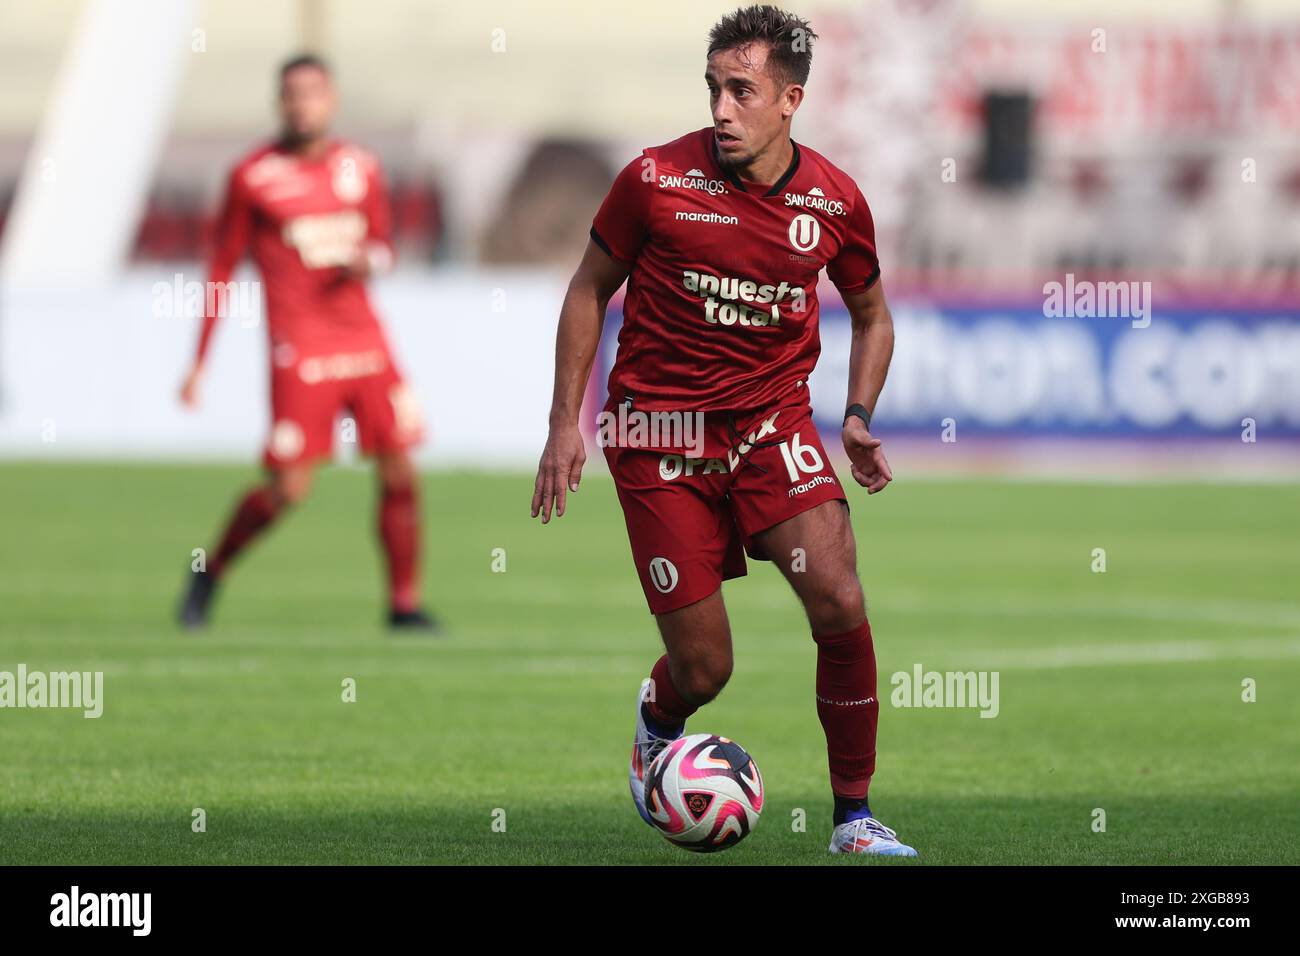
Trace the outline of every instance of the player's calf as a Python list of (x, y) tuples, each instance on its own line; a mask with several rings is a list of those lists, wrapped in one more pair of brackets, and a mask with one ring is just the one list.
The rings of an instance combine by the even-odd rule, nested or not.
[(649, 766), (667, 745), (684, 734), (686, 720), (720, 691), (730, 673), (730, 655), (726, 657), (725, 675), (716, 669), (716, 663), (682, 671), (692, 683), (684, 684), (677, 665), (664, 653), (652, 668), (651, 676), (642, 682), (638, 697), (633, 745), (629, 769), (629, 786), (638, 814), (648, 823), (652, 822), (645, 805), (645, 780)]
[(420, 561), (421, 529), (417, 474), (410, 456), (403, 449), (379, 454), (376, 465), (380, 485), (377, 528), (388, 574), (389, 626), (394, 630), (412, 633), (429, 633), (438, 630), (437, 621), (421, 607), (419, 565)]
[(206, 568), (192, 571), (178, 614), (180, 623), (189, 630), (196, 630), (206, 626), (210, 617), (212, 601), (219, 581), (230, 562), (273, 522), (284, 507), (284, 503), (276, 491), (273, 483), (252, 489), (241, 499), (229, 521), (219, 544), (208, 560)]
[(864, 620), (858, 627), (839, 633), (814, 633), (817, 655), (815, 688), (816, 710), (826, 738), (831, 787), (836, 800), (837, 814), (842, 814), (851, 801), (860, 801), (863, 807), (875, 766), (877, 726), (879, 711), (876, 664), (870, 625)]
[(629, 786), (638, 813), (648, 823), (652, 823), (644, 803), (645, 778), (649, 765), (668, 744), (684, 733), (686, 721), (696, 710), (716, 697), (728, 681), (732, 670), (731, 638), (720, 591), (700, 601), (656, 617), (667, 652), (658, 659), (639, 693), (633, 745), (629, 771)]

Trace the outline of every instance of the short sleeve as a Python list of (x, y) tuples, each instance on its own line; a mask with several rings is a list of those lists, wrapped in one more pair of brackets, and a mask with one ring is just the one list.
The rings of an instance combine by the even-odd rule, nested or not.
[(612, 258), (628, 265), (635, 261), (648, 233), (650, 197), (654, 178), (647, 170), (653, 170), (653, 159), (643, 155), (629, 163), (618, 175), (594, 218), (591, 231), (591, 239)]
[(827, 263), (827, 274), (842, 294), (860, 294), (873, 286), (880, 278), (880, 267), (877, 255), (874, 224), (868, 205), (860, 190), (855, 186), (854, 202), (846, 226), (846, 233), (837, 256)]

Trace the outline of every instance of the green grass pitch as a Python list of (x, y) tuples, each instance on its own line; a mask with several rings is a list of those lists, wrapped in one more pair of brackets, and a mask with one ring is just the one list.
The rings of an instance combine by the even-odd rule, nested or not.
[[(443, 639), (391, 638), (382, 628), (371, 474), (360, 468), (327, 468), (309, 500), (231, 571), (209, 633), (188, 637), (171, 620), (192, 548), (209, 545), (251, 468), (7, 464), (0, 471), (5, 514), (0, 546), (0, 670), (103, 670), (105, 711), (98, 721), (69, 710), (0, 710), (0, 864), (374, 863), (871, 864), (827, 855), (831, 813), (823, 742), (813, 703), (814, 649), (797, 604), (773, 567), (752, 563), (749, 578), (726, 585), (738, 659), (731, 685), (690, 726), (735, 738), (753, 753), (765, 777), (768, 801), (755, 834), (730, 852), (698, 857), (668, 845), (636, 818), (625, 787), (633, 696), (660, 647), (635, 579), (611, 482), (591, 475), (564, 518), (544, 528), (527, 518), (532, 476), (442, 473), (425, 476), (426, 589), (450, 631)], [(873, 808), (932, 864), (1300, 863), (1300, 737), (1300, 497), (1293, 486), (1044, 484), (900, 479), (878, 498), (854, 493), (854, 518), (879, 659), (883, 705)], [(919, 663), (931, 670), (997, 670), (1001, 713), (890, 707), (890, 675)], [(1106, 548), (1106, 573), (1092, 573), (1093, 548)], [(206, 833), (191, 832), (194, 808), (206, 811)], [(344, 678), (356, 680), (357, 702), (342, 702)], [(1257, 701), (1242, 701), (1244, 679), (1256, 681)], [(505, 549), (506, 572), (492, 571), (495, 548)], [(1105, 832), (1093, 832), (1094, 810), (1105, 811)]]

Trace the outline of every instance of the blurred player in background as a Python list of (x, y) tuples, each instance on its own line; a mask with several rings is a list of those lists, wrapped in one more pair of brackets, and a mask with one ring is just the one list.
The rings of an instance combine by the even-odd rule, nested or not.
[[(338, 102), (329, 69), (320, 58), (304, 54), (281, 67), (279, 101), (282, 127), (279, 139), (254, 151), (235, 166), (217, 227), (208, 290), (225, 289), (240, 258), (249, 248), (263, 279), (270, 342), (272, 423), (263, 459), (268, 478), (242, 497), (205, 569), (193, 572), (180, 612), (181, 623), (193, 629), (207, 624), (214, 592), (236, 556), (290, 507), (307, 497), (316, 465), (331, 454), (337, 417), (346, 410), (352, 415), (363, 452), (376, 458), (380, 487), (378, 530), (388, 572), (389, 624), (399, 629), (431, 629), (434, 623), (421, 607), (419, 587), (420, 522), (416, 474), (408, 450), (421, 439), (422, 425), (414, 398), (399, 373), (365, 287), (365, 280), (391, 266), (390, 215), (386, 187), (375, 156), (328, 133)], [(185, 406), (197, 407), (208, 349), (219, 312), (210, 293), (195, 359), (180, 393)]]
[[(870, 811), (866, 795), (874, 771), (878, 712), (875, 659), (845, 495), (812, 422), (807, 382), (820, 352), (816, 287), (823, 267), (839, 290), (853, 322), (848, 398), (841, 438), (856, 482), (875, 494), (893, 479), (879, 441), (869, 433), (870, 415), (883, 386), (893, 349), (893, 325), (882, 291), (871, 213), (855, 182), (821, 155), (790, 140), (791, 121), (803, 98), (814, 35), (807, 22), (771, 6), (751, 6), (723, 18), (711, 31), (706, 74), (714, 124), (644, 153), (621, 172), (595, 218), (588, 248), (567, 292), (559, 323), (554, 401), (531, 507), (545, 521), (564, 512), (566, 491), (577, 492), (585, 452), (577, 418), (610, 297), (628, 279), (623, 322), (605, 413), (689, 411), (702, 424), (703, 442), (693, 453), (654, 440), (603, 443), (624, 513), (636, 567), (666, 648), (639, 694), (629, 780), (636, 808), (649, 823), (645, 772), (654, 758), (683, 733), (686, 720), (721, 691), (732, 671), (732, 640), (720, 588), (723, 580), (745, 574), (745, 555), (776, 562), (804, 605), (817, 649), (816, 707), (825, 732), (834, 805), (831, 852), (915, 857)], [(742, 821), (719, 819), (718, 839)]]

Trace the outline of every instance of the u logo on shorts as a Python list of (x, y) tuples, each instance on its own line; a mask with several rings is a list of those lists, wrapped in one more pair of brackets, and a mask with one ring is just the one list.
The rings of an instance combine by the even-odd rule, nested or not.
[(679, 579), (678, 572), (672, 562), (665, 558), (655, 557), (650, 561), (648, 569), (651, 582), (657, 591), (663, 594), (669, 593), (675, 589)]

